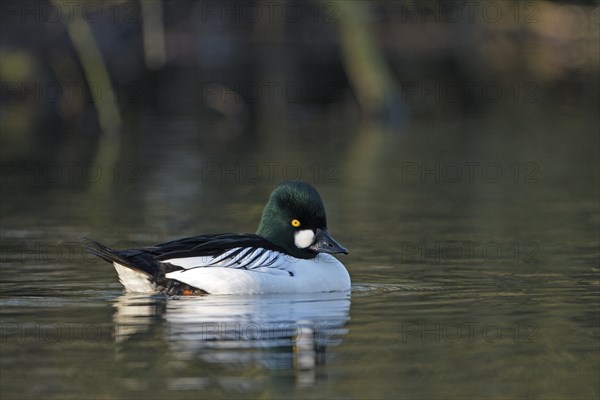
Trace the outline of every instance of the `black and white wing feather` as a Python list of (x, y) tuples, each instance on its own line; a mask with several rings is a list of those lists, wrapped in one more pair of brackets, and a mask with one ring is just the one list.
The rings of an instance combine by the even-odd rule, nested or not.
[(286, 255), (280, 251), (259, 247), (235, 247), (218, 255), (212, 256), (197, 256), (169, 258), (161, 262), (180, 267), (186, 270), (192, 270), (198, 268), (214, 267), (231, 268), (249, 270), (260, 272), (267, 272), (267, 269), (273, 270), (277, 269), (281, 269), (285, 262)]
[(260, 236), (253, 234), (221, 234), (217, 235), (203, 235), (185, 238), (167, 242), (151, 247), (123, 250), (114, 250), (92, 240), (87, 240), (88, 251), (110, 262), (116, 263), (151, 275), (157, 279), (167, 273), (183, 269), (187, 270), (196, 268), (213, 267), (236, 268), (264, 272), (266, 267), (274, 270), (283, 265), (287, 255), (283, 249)]

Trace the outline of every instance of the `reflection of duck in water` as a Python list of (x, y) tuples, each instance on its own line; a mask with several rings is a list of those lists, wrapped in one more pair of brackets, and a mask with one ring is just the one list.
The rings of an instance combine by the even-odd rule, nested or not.
[(122, 295), (115, 304), (116, 312), (114, 316), (115, 340), (123, 342), (138, 335), (159, 335), (169, 345), (168, 356), (181, 361), (197, 359), (213, 364), (220, 364), (228, 369), (241, 366), (248, 367), (259, 365), (270, 370), (295, 369), (299, 384), (312, 384), (316, 378), (316, 366), (325, 364), (327, 360), (326, 348), (339, 344), (346, 331), (343, 327), (349, 318), (350, 298), (346, 293), (330, 293), (247, 296), (213, 296), (187, 297), (177, 300), (128, 294)]
[(241, 294), (264, 293), (296, 293), (346, 291), (350, 290), (350, 277), (344, 266), (330, 254), (341, 253), (348, 254), (347, 250), (333, 239), (327, 231), (326, 213), (318, 192), (309, 184), (302, 182), (286, 182), (277, 187), (271, 195), (263, 211), (262, 218), (256, 234), (232, 234), (204, 235), (181, 239), (146, 248), (123, 250), (113, 250), (97, 242), (89, 241), (88, 250), (114, 265), (124, 286), (130, 292), (181, 294)]

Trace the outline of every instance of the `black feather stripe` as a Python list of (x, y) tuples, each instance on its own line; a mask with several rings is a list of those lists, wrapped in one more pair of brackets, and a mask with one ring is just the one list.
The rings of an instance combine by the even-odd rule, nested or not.
[(228, 262), (222, 265), (222, 267), (229, 267), (236, 263), (241, 265), (241, 260), (242, 262), (243, 258), (247, 256), (249, 252), (250, 252), (254, 249), (251, 248), (244, 248), (246, 249), (241, 249), (241, 250), (236, 257), (231, 258)]
[(263, 250), (260, 255), (258, 259), (254, 260), (253, 261), (251, 267), (250, 265), (250, 269), (254, 269), (259, 267), (263, 267), (265, 266), (265, 262), (269, 260), (269, 258), (272, 253), (271, 251), (267, 250)]
[(244, 268), (248, 268), (250, 266), (263, 255), (266, 250), (264, 249), (255, 249), (254, 253), (256, 253), (254, 256), (254, 254), (247, 260), (245, 260), (244, 264)]
[(267, 263), (260, 265), (266, 267), (273, 265), (279, 259), (280, 255), (281, 254), (276, 253), (272, 253), (274, 254), (271, 254), (271, 258), (270, 261), (266, 262)]
[(220, 255), (215, 257), (209, 264), (210, 265), (214, 265), (227, 259), (234, 258), (243, 251), (245, 250), (244, 248), (240, 248), (233, 251), (227, 251)]

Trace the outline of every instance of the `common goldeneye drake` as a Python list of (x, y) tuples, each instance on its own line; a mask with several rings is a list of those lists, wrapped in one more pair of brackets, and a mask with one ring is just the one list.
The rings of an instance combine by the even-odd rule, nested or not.
[(344, 265), (331, 255), (337, 253), (348, 254), (348, 250), (336, 242), (328, 233), (325, 210), (321, 197), (314, 187), (304, 182), (285, 182), (274, 189), (262, 213), (262, 217), (256, 234), (217, 234), (188, 237), (144, 248), (123, 250), (114, 250), (87, 238), (87, 248), (89, 252), (113, 264), (126, 291), (142, 293), (155, 293), (160, 292), (172, 295), (208, 294), (298, 293), (348, 291), (352, 282)]

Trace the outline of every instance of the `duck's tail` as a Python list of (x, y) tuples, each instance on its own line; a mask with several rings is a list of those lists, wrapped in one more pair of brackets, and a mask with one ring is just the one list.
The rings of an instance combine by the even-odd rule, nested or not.
[(86, 244), (86, 250), (91, 254), (95, 255), (104, 260), (113, 264), (118, 274), (120, 281), (128, 292), (145, 293), (154, 293), (158, 290), (155, 284), (153, 275), (141, 269), (126, 257), (121, 254), (122, 252), (112, 249), (98, 242), (87, 238), (83, 238)]
[(119, 255), (118, 251), (114, 250), (103, 244), (85, 237), (83, 239), (86, 245), (86, 249), (88, 253), (92, 254), (108, 262), (113, 263), (118, 263), (131, 268), (138, 268), (134, 265), (132, 265), (130, 261), (123, 257)]

